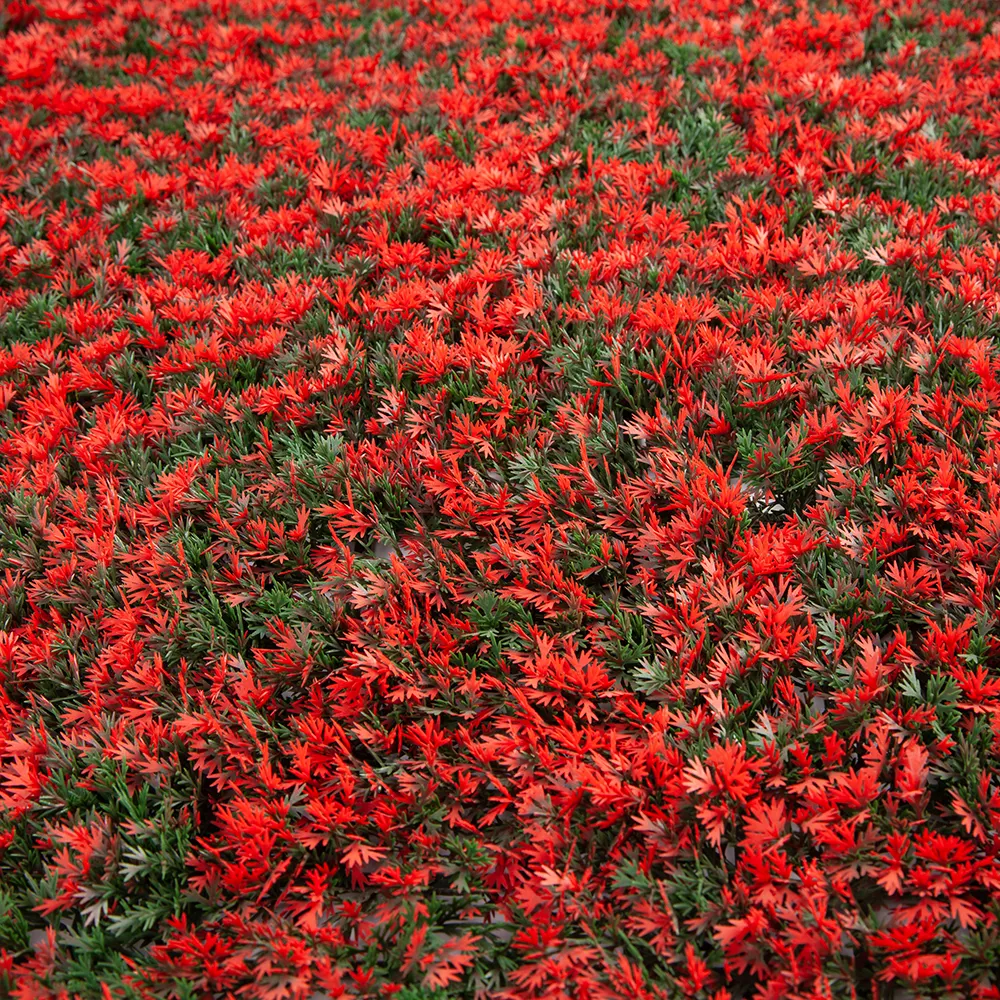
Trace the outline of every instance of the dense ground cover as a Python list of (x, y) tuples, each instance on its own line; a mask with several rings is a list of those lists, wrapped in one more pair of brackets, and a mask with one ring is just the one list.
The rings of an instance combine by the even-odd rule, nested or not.
[(12, 0), (0, 14), (0, 978), (10, 996), (473, 999), (1000, 997), (1000, 662), (996, 614), (1000, 537), (1000, 24), (992, 0), (665, 0), (411, 0), (406, 9), (372, 1)]

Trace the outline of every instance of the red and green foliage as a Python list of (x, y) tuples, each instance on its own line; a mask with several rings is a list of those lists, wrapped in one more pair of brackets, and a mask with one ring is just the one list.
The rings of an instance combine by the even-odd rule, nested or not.
[(8, 0), (0, 17), (0, 992), (13, 997), (473, 1000), (800, 1000), (1000, 997), (1000, 14), (993, 0), (439, 0)]

